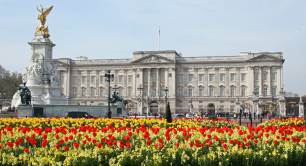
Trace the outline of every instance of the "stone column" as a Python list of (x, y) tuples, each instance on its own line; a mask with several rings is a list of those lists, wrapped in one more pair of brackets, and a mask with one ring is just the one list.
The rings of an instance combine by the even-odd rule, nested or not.
[(96, 74), (96, 87), (95, 85), (96, 91), (96, 97), (98, 98), (100, 94), (99, 83), (99, 77), (100, 73), (97, 69)]
[(254, 74), (255, 70), (254, 72), (254, 67), (249, 67), (249, 69), (248, 76), (249, 74), (248, 79), (249, 77), (248, 81), (249, 79), (248, 83), (249, 81), (248, 90), (248, 96), (252, 96), (254, 91), (254, 89), (255, 85), (254, 87), (255, 81)]
[(240, 69), (238, 66), (236, 72), (237, 70), (236, 75), (238, 76), (234, 79), (236, 79), (236, 90), (235, 95), (237, 96), (241, 96), (241, 91), (240, 86), (241, 74)]
[(86, 89), (86, 95), (84, 96), (89, 97), (90, 96), (90, 92), (91, 88), (90, 90), (90, 84), (91, 78), (90, 71), (87, 71), (87, 77), (86, 84), (87, 82)]
[(230, 86), (229, 81), (230, 77), (229, 72), (229, 67), (226, 67), (226, 71), (225, 82), (225, 96), (230, 96), (230, 91), (229, 93), (230, 89)]
[(149, 96), (150, 98), (151, 94), (151, 78), (150, 80), (151, 76), (151, 68), (148, 68), (148, 91), (147, 96)]
[(200, 69), (196, 68), (195, 67), (194, 71), (193, 75), (194, 73), (193, 88), (194, 86), (193, 92), (194, 96), (199, 96), (199, 85), (198, 87), (199, 83), (199, 77), (198, 70)]
[[(176, 112), (176, 99), (175, 101), (176, 95), (176, 69), (174, 68), (172, 68), (172, 77), (171, 75), (172, 81), (172, 89), (171, 91), (173, 92), (169, 93), (169, 103), (172, 103), (172, 108), (171, 110), (173, 111), (171, 111), (174, 115)], [(175, 99), (171, 101), (171, 98)]]
[(302, 97), (300, 97), (299, 106), (299, 117), (304, 117), (304, 104), (302, 100)]
[(262, 96), (263, 86), (262, 88), (263, 83), (262, 78), (262, 70), (263, 70), (261, 66), (258, 73), (259, 77), (259, 94), (260, 98)]
[(168, 76), (169, 70), (168, 72), (169, 68), (166, 68), (165, 71), (165, 87), (163, 88), (168, 87), (169, 89), (168, 80)]
[(67, 74), (66, 89), (66, 96), (68, 100), (66, 101), (69, 102), (68, 99), (69, 101), (70, 95), (70, 91), (71, 77), (71, 72), (70, 67), (67, 67)]
[(280, 90), (284, 89), (283, 88), (283, 68), (281, 65), (280, 70), (280, 80), (279, 78), (280, 86)]
[(137, 80), (136, 76), (137, 77), (136, 71), (137, 70), (133, 69), (133, 73), (132, 86), (133, 84), (132, 89), (132, 95), (133, 97), (137, 96), (137, 92), (136, 94), (137, 89), (136, 78)]
[(271, 79), (272, 67), (269, 67), (268, 74), (267, 75), (268, 89), (268, 94), (267, 95), (272, 97), (272, 84)]
[(160, 109), (162, 105), (161, 104), (161, 100), (164, 98), (160, 95), (161, 93), (162, 89), (163, 90), (162, 88), (164, 87), (161, 87), (161, 82), (160, 84), (161, 76), (160, 77), (161, 73), (160, 71), (162, 70), (159, 68), (157, 68), (157, 90), (156, 94), (157, 92), (158, 102), (158, 107), (157, 114), (160, 114)]
[(204, 78), (205, 84), (204, 82), (206, 91), (206, 96), (209, 96), (209, 85), (208, 87), (209, 83), (208, 85), (209, 79), (208, 68), (203, 69), (205, 70), (205, 74)]
[(160, 95), (160, 75), (159, 77), (160, 72), (159, 74), (160, 69), (158, 67), (156, 70), (156, 76), (157, 74), (156, 78), (157, 76), (156, 83), (156, 97), (159, 97)]
[(127, 96), (128, 92), (127, 93), (128, 89), (128, 70), (124, 70), (124, 85), (125, 91), (124, 96), (122, 93), (122, 96), (129, 97), (131, 96)]
[(215, 68), (215, 77), (214, 84), (215, 90), (215, 94), (218, 94), (215, 96), (219, 96), (220, 94), (220, 89), (219, 85), (220, 79), (219, 68)]

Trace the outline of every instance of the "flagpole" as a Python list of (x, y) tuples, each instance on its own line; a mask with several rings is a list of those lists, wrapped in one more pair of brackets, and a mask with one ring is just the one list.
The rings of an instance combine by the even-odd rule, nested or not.
[(158, 50), (160, 50), (160, 27), (159, 25), (158, 34)]

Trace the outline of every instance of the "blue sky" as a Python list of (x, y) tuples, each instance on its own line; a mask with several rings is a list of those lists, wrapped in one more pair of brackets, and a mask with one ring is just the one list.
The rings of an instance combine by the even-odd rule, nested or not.
[(40, 5), (47, 6), (51, 5), (55, 6), (47, 21), (52, 41), (57, 45), (54, 49), (54, 58), (67, 57), (74, 58), (80, 56), (86, 56), (90, 58), (130, 58), (133, 51), (142, 50), (156, 50), (158, 29), (159, 25), (161, 30), (161, 49), (167, 49), (176, 50), (186, 56), (217, 56), (236, 55), (244, 51), (256, 52), (261, 51), (282, 51), (286, 60), (284, 66), (285, 87), (287, 91), (295, 92), (301, 95), (306, 94), (306, 74), (305, 70), (306, 58), (306, 0), (300, 0), (168, 0), (98, 0), (86, 1), (68, 0), (55, 0), (51, 1), (43, 0), (0, 0), (0, 64), (11, 71), (23, 72), (30, 59), (31, 50), (27, 42), (32, 40), (35, 28), (38, 24), (36, 6)]

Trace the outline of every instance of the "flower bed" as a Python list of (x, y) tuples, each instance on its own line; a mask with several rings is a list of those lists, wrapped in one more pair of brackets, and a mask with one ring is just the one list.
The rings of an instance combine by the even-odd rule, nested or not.
[(305, 122), (304, 118), (284, 118), (282, 119), (274, 119), (261, 124), (263, 126), (305, 126), (306, 124), (306, 120)]
[(26, 165), (30, 164), (45, 165), (139, 165), (256, 165), (305, 165), (306, 161), (306, 125), (294, 126), (261, 126), (257, 128), (250, 128), (240, 127), (235, 123), (222, 120), (216, 120), (212, 121), (200, 119), (193, 120), (189, 119), (181, 120), (177, 120), (170, 124), (160, 119), (82, 119), (1, 119), (0, 124), (1, 128), (0, 133), (0, 161), (2, 165)]

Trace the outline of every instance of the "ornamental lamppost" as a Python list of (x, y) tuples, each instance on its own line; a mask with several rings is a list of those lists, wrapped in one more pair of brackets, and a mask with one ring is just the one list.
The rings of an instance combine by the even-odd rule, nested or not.
[(236, 98), (236, 112), (239, 116), (239, 123), (241, 126), (241, 117), (242, 119), (241, 115), (242, 117), (242, 112), (243, 110), (241, 105), (239, 101), (239, 98)]
[[(138, 106), (139, 108), (138, 112), (139, 114), (142, 113), (143, 109), (143, 89), (144, 89), (141, 85), (136, 89), (139, 91), (139, 95), (138, 100), (140, 106)], [(136, 117), (136, 111), (135, 113), (135, 119)]]
[(189, 110), (190, 113), (193, 114), (193, 104), (192, 97), (189, 102), (190, 103)]
[(110, 82), (114, 80), (114, 75), (113, 73), (112, 75), (110, 70), (107, 70), (107, 74), (106, 72), (104, 76), (105, 77), (107, 82), (108, 82), (108, 108), (107, 117), (110, 118), (111, 118), (112, 114), (110, 106), (111, 99), (110, 97), (111, 93), (110, 95), (111, 91), (110, 86)]
[[(165, 93), (165, 109), (167, 108), (168, 100), (168, 91), (169, 91), (168, 87), (166, 87), (163, 89)], [(166, 111), (167, 110), (165, 110), (165, 111)], [(160, 115), (160, 112), (159, 113)]]

